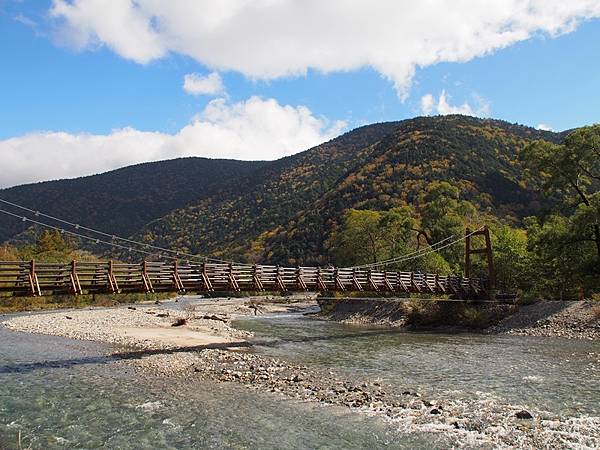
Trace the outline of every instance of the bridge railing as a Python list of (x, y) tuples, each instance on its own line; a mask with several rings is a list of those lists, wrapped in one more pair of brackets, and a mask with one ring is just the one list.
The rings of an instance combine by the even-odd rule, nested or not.
[(113, 293), (128, 292), (183, 291), (193, 292), (215, 291), (368, 291), (456, 295), (462, 297), (480, 297), (487, 292), (487, 281), (482, 278), (465, 278), (458, 276), (444, 276), (432, 273), (385, 271), (328, 267), (283, 267), (271, 265), (247, 265), (216, 263), (192, 263), (158, 262), (148, 261), (138, 264), (126, 263), (73, 261), (69, 263), (39, 263), (35, 261), (0, 262), (0, 292), (7, 292), (13, 295), (74, 294), (106, 292)]

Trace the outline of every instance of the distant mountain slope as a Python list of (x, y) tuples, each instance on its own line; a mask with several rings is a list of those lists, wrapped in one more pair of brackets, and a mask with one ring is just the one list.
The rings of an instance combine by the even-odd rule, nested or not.
[[(225, 184), (264, 165), (264, 162), (254, 162), (197, 158), (183, 158), (172, 160), (140, 164), (92, 176), (31, 184), (0, 190), (0, 198), (78, 223), (84, 224), (111, 233), (128, 236), (140, 230), (145, 224), (189, 203), (210, 196)], [(22, 232), (29, 225), (3, 216), (0, 222), (0, 243)]]
[(560, 142), (562, 135), (495, 120), (486, 120), (462, 116), (427, 117), (362, 127), (324, 144), (296, 155), (270, 163), (212, 196), (173, 212), (147, 226), (140, 235), (152, 242), (197, 253), (205, 253), (234, 258), (245, 258), (283, 263), (322, 263), (327, 261), (327, 252), (323, 244), (346, 208), (365, 208), (386, 209), (401, 204), (418, 202), (420, 194), (429, 181), (446, 180), (459, 186), (465, 197), (496, 214), (514, 220), (539, 209), (537, 194), (526, 187), (521, 177), (521, 169), (516, 159), (517, 150), (531, 140), (542, 139)]
[(163, 218), (148, 225), (140, 234), (147, 240), (159, 245), (165, 245), (197, 253), (210, 253), (232, 257), (243, 257), (248, 252), (248, 244), (261, 233), (273, 229), (285, 223), (301, 211), (307, 208), (335, 185), (346, 173), (357, 165), (361, 165), (368, 158), (373, 146), (399, 126), (398, 121), (361, 127), (307, 151), (269, 163), (225, 187), (214, 196), (204, 198), (189, 207), (174, 211)]

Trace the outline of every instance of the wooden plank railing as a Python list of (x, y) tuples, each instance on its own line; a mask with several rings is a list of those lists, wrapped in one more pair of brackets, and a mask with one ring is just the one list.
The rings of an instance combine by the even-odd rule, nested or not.
[(481, 298), (487, 294), (487, 280), (478, 277), (442, 276), (437, 274), (414, 272), (375, 271), (361, 269), (324, 267), (282, 267), (270, 265), (249, 265), (210, 263), (178, 263), (147, 261), (139, 264), (110, 262), (93, 262), (75, 261), (68, 263), (45, 263), (33, 261), (0, 262), (0, 291), (15, 296), (31, 296), (65, 294), (150, 292), (265, 291), (279, 292), (286, 291), (365, 291), (451, 295), (461, 298)]

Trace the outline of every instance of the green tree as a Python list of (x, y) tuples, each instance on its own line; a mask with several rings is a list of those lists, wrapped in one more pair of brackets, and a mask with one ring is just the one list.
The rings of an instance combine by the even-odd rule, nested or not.
[(491, 227), (494, 262), (496, 273), (496, 284), (498, 289), (505, 292), (514, 292), (518, 290), (522, 292), (531, 290), (532, 285), (531, 260), (532, 256), (528, 250), (528, 238), (526, 230), (514, 228), (507, 225), (494, 224)]
[(572, 227), (569, 218), (556, 214), (548, 217), (542, 222), (536, 218), (528, 218), (525, 222), (527, 227), (528, 247), (531, 257), (531, 290), (533, 294), (543, 297), (572, 298), (578, 297), (585, 289), (589, 293), (598, 291), (598, 276), (594, 273), (595, 269), (589, 265), (594, 256), (593, 247), (582, 241), (570, 242), (572, 235)]
[(19, 254), (17, 249), (11, 245), (7, 244), (4, 244), (0, 246), (0, 261), (15, 261), (19, 260)]
[(384, 246), (383, 231), (380, 227), (381, 213), (377, 211), (365, 210), (357, 210), (351, 209), (346, 214), (344, 218), (341, 231), (336, 234), (333, 239), (333, 252), (339, 264), (352, 265), (377, 262)]
[[(447, 182), (443, 181), (430, 183), (424, 196), (424, 205), (420, 208), (421, 216), (421, 234), (425, 236), (429, 245), (451, 237), (457, 238), (464, 234), (465, 229), (468, 225), (476, 223), (477, 210), (473, 204), (460, 198), (460, 190)], [(462, 263), (463, 247), (455, 245), (441, 251), (442, 256), (447, 260), (455, 271), (459, 271)]]
[(600, 125), (580, 128), (568, 135), (563, 144), (557, 145), (542, 141), (537, 141), (521, 150), (520, 156), (532, 176), (537, 179), (548, 196), (558, 199), (562, 207), (557, 211), (569, 215), (573, 214), (572, 231), (579, 235), (572, 238), (587, 242), (595, 247), (596, 256), (600, 261), (600, 216), (599, 211), (600, 197)]
[(547, 197), (555, 201), (554, 211), (543, 220), (531, 218), (526, 222), (530, 241), (529, 248), (535, 255), (536, 265), (543, 272), (538, 284), (540, 290), (549, 289), (561, 297), (568, 296), (573, 297), (583, 290), (588, 293), (600, 291), (600, 124), (576, 130), (567, 136), (563, 144), (557, 145), (542, 141), (538, 141), (524, 148), (520, 153), (520, 157), (525, 164), (532, 179), (540, 185)]
[(36, 259), (49, 262), (64, 262), (73, 259), (77, 259), (73, 245), (67, 240), (63, 236), (59, 231), (54, 231), (44, 230), (37, 237), (35, 244), (23, 246), (20, 250), (20, 257), (25, 260)]
[(336, 259), (337, 264), (344, 265), (356, 265), (368, 263), (374, 263), (400, 255), (408, 252), (412, 233), (415, 225), (412, 210), (408, 207), (394, 208), (386, 212), (367, 210), (359, 210), (351, 209), (345, 215), (341, 229), (335, 233), (332, 239), (331, 249)]

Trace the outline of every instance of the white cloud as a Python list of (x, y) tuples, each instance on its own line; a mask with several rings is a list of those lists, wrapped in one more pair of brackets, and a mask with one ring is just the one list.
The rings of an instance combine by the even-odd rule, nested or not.
[(427, 94), (423, 96), (422, 96), (420, 101), (422, 114), (426, 115), (430, 115), (434, 107), (435, 100), (432, 94)]
[(31, 28), (35, 29), (39, 26), (38, 25), (35, 21), (26, 16), (22, 14), (17, 14), (13, 19), (18, 22)]
[(429, 66), (441, 62), (464, 62), (543, 33), (552, 36), (573, 31), (580, 20), (600, 16), (600, 2), (596, 0), (471, 0), (410, 2), (394, 0), (327, 0), (181, 0), (174, 2), (159, 0), (54, 0), (49, 15), (56, 20), (61, 39), (78, 48), (106, 45), (123, 57), (142, 63), (163, 57), (171, 52), (187, 55), (215, 70), (234, 70), (254, 79), (271, 79), (305, 74), (309, 68), (325, 72), (355, 70), (362, 67), (371, 67), (392, 81), (400, 96), (406, 97), (416, 68)]
[(194, 95), (216, 95), (224, 93), (225, 89), (220, 75), (216, 72), (212, 72), (206, 76), (202, 76), (194, 73), (185, 75), (183, 89), (188, 93)]
[(467, 101), (460, 105), (454, 105), (450, 104), (450, 96), (443, 89), (437, 101), (431, 93), (422, 96), (420, 101), (421, 111), (423, 115), (429, 115), (434, 112), (440, 115), (459, 114), (482, 117), (489, 116), (490, 110), (489, 103), (479, 95), (473, 93), (472, 97), (477, 106), (472, 106)]
[(140, 131), (132, 128), (118, 129), (107, 135), (73, 134), (61, 132), (37, 132), (23, 136), (0, 141), (0, 153), (3, 163), (0, 181), (0, 187), (52, 179), (73, 177), (97, 173), (136, 163), (188, 156), (201, 156), (213, 158), (231, 158), (249, 160), (275, 159), (306, 149), (335, 137), (347, 126), (342, 120), (331, 123), (324, 119), (315, 117), (309, 109), (303, 106), (280, 105), (276, 100), (252, 97), (245, 101), (232, 104), (221, 98), (212, 100), (202, 112), (176, 134)]
[(536, 127), (538, 130), (549, 131), (555, 131), (552, 127), (546, 124), (542, 123), (541, 123), (536, 126)]

